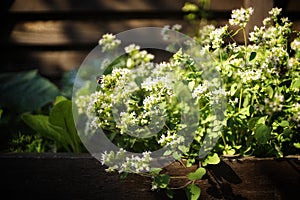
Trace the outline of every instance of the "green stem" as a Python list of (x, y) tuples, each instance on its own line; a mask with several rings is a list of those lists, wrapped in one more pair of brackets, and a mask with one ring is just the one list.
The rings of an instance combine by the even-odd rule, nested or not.
[(247, 63), (247, 41), (246, 32), (245, 28), (241, 29), (243, 30), (243, 34), (245, 47), (245, 59), (244, 57), (245, 61), (245, 66)]
[(240, 113), (242, 99), (243, 89), (242, 87), (241, 89), (239, 99), (239, 105), (238, 110)]
[(247, 41), (246, 32), (245, 28), (242, 28), (243, 32), (244, 41), (245, 45), (246, 48), (247, 46)]

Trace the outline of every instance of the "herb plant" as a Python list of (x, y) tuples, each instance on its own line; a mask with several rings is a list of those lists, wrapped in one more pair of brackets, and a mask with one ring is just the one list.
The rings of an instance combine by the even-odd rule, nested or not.
[[(76, 94), (76, 105), (79, 115), (94, 116), (87, 120), (89, 129), (102, 128), (107, 136), (120, 150), (101, 152), (101, 163), (108, 166), (107, 171), (117, 171), (122, 174), (135, 173), (152, 177), (152, 190), (166, 189), (167, 195), (172, 198), (172, 188), (169, 184), (172, 177), (168, 174), (163, 173), (163, 169), (150, 166), (152, 152), (164, 147), (169, 147), (162, 155), (171, 156), (187, 167), (198, 164), (197, 171), (187, 174), (188, 183), (184, 185), (188, 199), (198, 199), (202, 190), (196, 182), (206, 174), (206, 165), (219, 163), (221, 155), (258, 156), (272, 156), (281, 157), (292, 154), (299, 154), (300, 138), (300, 62), (300, 35), (291, 30), (292, 23), (286, 17), (280, 17), (281, 9), (273, 8), (261, 27), (254, 27), (254, 31), (247, 35), (245, 28), (253, 11), (252, 8), (233, 10), (229, 24), (238, 27), (236, 32), (229, 30), (228, 26), (216, 27), (212, 25), (204, 25), (193, 38), (202, 47), (198, 54), (199, 58), (209, 57), (209, 61), (203, 59), (202, 68), (197, 65), (193, 57), (181, 49), (168, 61), (154, 65), (151, 60), (155, 57), (135, 44), (125, 47), (126, 55), (110, 66), (111, 70), (102, 76), (97, 90), (91, 94)], [(192, 143), (187, 146), (185, 142), (188, 139), (177, 133), (187, 129), (187, 125), (181, 122), (181, 116), (192, 111), (190, 105), (181, 106), (176, 95), (185, 91), (174, 91), (171, 85), (180, 79), (188, 89), (197, 107), (197, 127), (193, 133)], [(105, 34), (99, 42), (104, 52), (112, 50), (122, 43), (111, 34)], [(154, 125), (162, 127), (154, 137), (146, 137), (149, 132), (139, 128), (150, 124), (154, 118), (159, 122), (164, 123)], [(222, 84), (215, 83), (213, 78), (210, 82), (203, 79), (203, 75), (212, 66), (221, 76)], [(205, 157), (199, 157), (199, 152), (203, 146), (207, 145), (204, 139), (207, 134), (212, 142), (217, 137), (216, 144)], [(244, 44), (239, 44), (232, 37), (241, 31), (244, 36)], [(227, 109), (215, 111), (222, 112), (215, 116), (212, 106), (219, 106)], [(126, 156), (127, 151), (142, 153), (142, 157), (134, 156)], [(171, 71), (175, 76), (168, 76)], [(127, 83), (135, 83), (128, 87)], [(164, 34), (168, 34), (166, 27)], [(224, 106), (222, 99), (226, 99)]]

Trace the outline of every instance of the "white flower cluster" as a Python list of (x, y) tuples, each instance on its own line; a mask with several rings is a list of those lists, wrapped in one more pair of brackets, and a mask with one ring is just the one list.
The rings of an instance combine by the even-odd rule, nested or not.
[(224, 42), (223, 38), (226, 34), (228, 29), (228, 26), (226, 25), (220, 28), (218, 28), (212, 31), (210, 35), (210, 39), (212, 44), (211, 44), (213, 49), (217, 49), (221, 47)]
[(294, 113), (292, 119), (293, 120), (296, 122), (298, 122), (298, 127), (300, 127), (300, 104), (298, 103), (294, 103), (292, 106), (292, 112)]
[(177, 133), (171, 133), (173, 132), (169, 131), (168, 130), (167, 135), (163, 134), (162, 135), (160, 139), (159, 138), (158, 143), (162, 145), (162, 146), (169, 147), (173, 150), (176, 150), (179, 146), (184, 144), (185, 140), (185, 138), (181, 135), (175, 134)]
[(280, 94), (276, 93), (274, 94), (276, 95), (274, 95), (272, 100), (268, 99), (270, 98), (265, 98), (264, 103), (271, 109), (267, 112), (270, 114), (272, 114), (274, 112), (278, 112), (282, 111), (283, 106), (282, 104), (284, 101), (284, 96)]
[(174, 24), (171, 28), (170, 25), (166, 25), (162, 28), (161, 33), (161, 34), (163, 38), (163, 40), (169, 40), (170, 38), (170, 31), (180, 31), (182, 28), (183, 27), (179, 24), (175, 24), (175, 26)]
[(291, 49), (295, 50), (296, 51), (300, 51), (300, 38), (296, 38), (292, 43), (291, 41)]
[(247, 70), (243, 70), (245, 71), (239, 70), (238, 69), (238, 74), (240, 77), (243, 83), (246, 83), (254, 81), (259, 80), (261, 79), (262, 71), (261, 69), (251, 69)]
[(150, 170), (150, 163), (152, 159), (151, 157), (151, 153), (149, 152), (143, 152), (141, 157), (139, 156), (132, 155), (130, 156), (126, 155), (127, 153), (124, 149), (120, 149), (118, 152), (110, 151), (109, 153), (105, 152), (101, 154), (101, 158), (100, 160), (102, 165), (105, 165), (110, 166), (105, 170), (108, 172), (118, 171), (119, 173), (126, 172), (133, 173), (137, 173), (146, 172)]
[[(286, 47), (285, 44), (287, 39), (286, 36), (290, 33), (290, 29), (293, 23), (289, 22), (288, 18), (281, 18), (280, 26), (274, 26), (273, 27), (272, 22), (270, 17), (268, 17), (263, 20), (263, 26), (259, 27), (255, 26), (253, 32), (249, 33), (249, 40), (257, 45), (261, 46), (266, 45), (273, 48), (274, 47)], [(272, 18), (274, 22), (278, 21), (277, 16), (280, 9), (274, 7), (273, 12), (269, 13), (273, 14)]]
[(206, 80), (201, 84), (200, 84), (193, 90), (192, 95), (193, 98), (198, 98), (196, 99), (200, 98), (200, 96), (206, 93), (208, 89), (208, 85), (209, 85), (207, 80)]
[(269, 11), (270, 16), (271, 14), (272, 16), (273, 17), (277, 18), (278, 14), (279, 16), (282, 10), (283, 9), (275, 7), (274, 9), (273, 7), (271, 11)]
[(201, 27), (198, 32), (196, 40), (200, 43), (200, 45), (206, 46), (204, 45), (209, 45), (211, 41), (210, 38), (210, 34), (217, 28), (213, 25), (206, 25), (202, 27)]
[(243, 8), (239, 9), (237, 9), (232, 11), (231, 19), (229, 20), (229, 24), (239, 26), (245, 28), (247, 24), (249, 21), (250, 17), (253, 13), (254, 9), (250, 7), (246, 9)]
[(128, 55), (129, 53), (129, 59), (128, 57), (127, 62), (126, 64), (127, 68), (131, 69), (140, 65), (144, 63), (147, 63), (154, 59), (154, 55), (147, 53), (148, 52), (144, 50), (140, 51), (140, 46), (134, 44), (128, 45), (130, 46), (125, 47), (125, 51)]
[(218, 88), (216, 89), (215, 89), (209, 92), (209, 94), (210, 100), (212, 105), (222, 103), (222, 101), (226, 98), (227, 92), (222, 88)]
[(105, 52), (110, 51), (118, 47), (121, 43), (121, 41), (117, 39), (116, 40), (116, 36), (112, 34), (108, 33), (109, 34), (104, 34), (100, 40), (99, 41), (99, 45), (103, 46), (102, 47), (102, 52)]

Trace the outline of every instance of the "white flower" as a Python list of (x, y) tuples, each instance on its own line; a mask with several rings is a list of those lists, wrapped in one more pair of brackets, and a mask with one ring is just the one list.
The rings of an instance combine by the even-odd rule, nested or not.
[(102, 52), (106, 52), (114, 49), (120, 45), (121, 43), (121, 41), (117, 39), (116, 40), (116, 36), (112, 34), (108, 33), (109, 34), (104, 34), (100, 40), (99, 41), (99, 45), (103, 46), (102, 47)]
[(212, 31), (210, 35), (210, 39), (212, 43), (212, 48), (216, 49), (220, 48), (223, 43), (224, 43), (223, 38), (223, 37), (226, 33), (228, 28), (228, 26), (226, 25), (220, 28), (218, 28)]
[(275, 7), (274, 9), (273, 7), (271, 11), (269, 11), (269, 14), (273, 16), (273, 17), (277, 17), (281, 12), (283, 10), (280, 8)]
[(133, 52), (139, 51), (140, 50), (140, 46), (133, 44), (128, 45), (130, 46), (125, 47), (125, 52), (129, 54), (131, 54)]
[(232, 11), (231, 19), (229, 20), (229, 24), (231, 25), (243, 27), (247, 27), (246, 26), (249, 21), (250, 17), (253, 13), (254, 9), (250, 7), (246, 9), (243, 8), (239, 9), (237, 9)]

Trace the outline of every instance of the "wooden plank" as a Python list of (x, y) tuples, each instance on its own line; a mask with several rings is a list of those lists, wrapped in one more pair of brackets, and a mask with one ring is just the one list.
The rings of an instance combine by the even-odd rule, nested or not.
[(116, 34), (120, 32), (135, 28), (144, 27), (162, 27), (166, 25), (182, 24), (187, 25), (183, 20), (134, 20), (104, 21), (84, 21), (58, 20), (56, 21), (45, 21), (23, 22), (16, 24), (13, 29), (10, 35), (10, 41), (14, 43), (23, 44), (48, 45), (66, 44), (70, 43), (73, 44), (92, 43), (97, 44), (99, 39), (103, 34), (108, 33), (112, 33)]
[[(24, 4), (23, 0), (15, 0), (8, 11), (13, 12), (46, 12), (85, 11), (136, 11), (181, 11), (182, 6), (188, 1), (184, 0), (169, 0), (151, 1), (129, 0), (88, 0), (90, 1), (74, 0), (70, 1), (66, 0), (32, 0), (28, 3)], [(210, 5), (210, 10), (221, 11), (228, 11), (234, 9), (239, 8), (243, 5), (241, 0), (211, 0)]]
[[(130, 175), (126, 179), (121, 180), (118, 174), (109, 174), (104, 171), (105, 167), (101, 166), (99, 162), (88, 154), (54, 154), (48, 153), (34, 154), (19, 153), (15, 154), (4, 154), (0, 155), (0, 171), (1, 195), (8, 196), (12, 199), (79, 199), (83, 200), (87, 199), (124, 200), (130, 199), (134, 200), (138, 199), (149, 200), (167, 200), (166, 195), (162, 192), (151, 191), (151, 179), (137, 175)], [(223, 158), (220, 164), (207, 166), (207, 175), (203, 176), (203, 180), (197, 181), (201, 188), (201, 199), (263, 199), (267, 200), (280, 199), (293, 199), (298, 194), (298, 190), (300, 186), (300, 157), (297, 156), (289, 158), (281, 159), (263, 158), (259, 159), (253, 158), (240, 158), (234, 159)], [(187, 169), (176, 162), (166, 168), (166, 173), (176, 176), (185, 176), (189, 172), (195, 170), (195, 168)], [(186, 199), (184, 191), (177, 189), (174, 199), (179, 200)], [(186, 183), (186, 179), (178, 179), (174, 182), (170, 182), (174, 186), (179, 186)]]
[(210, 10), (217, 11), (230, 11), (234, 9), (237, 9), (243, 7), (243, 1), (241, 0), (225, 0), (227, 1), (221, 0), (210, 0)]
[[(70, 44), (74, 45), (83, 44), (97, 44), (101, 36), (106, 33), (111, 33), (115, 34), (135, 28), (146, 27), (162, 27), (168, 25), (181, 24), (183, 27), (182, 32), (188, 34), (192, 33), (195, 27), (191, 27), (186, 21), (182, 20), (138, 20), (106, 21), (87, 21), (55, 20), (57, 21), (52, 20), (48, 21), (21, 22), (15, 25), (9, 36), (9, 40), (2, 38), (0, 41), (3, 44), (9, 44), (9, 43), (25, 45), (63, 45)], [(213, 23), (217, 26), (228, 24), (228, 20), (214, 20), (208, 23)]]
[(39, 69), (40, 73), (48, 77), (59, 77), (62, 72), (71, 70), (79, 67), (83, 61), (86, 56), (88, 55), (89, 51), (74, 51), (70, 50), (54, 51), (36, 51), (24, 49), (25, 50), (15, 50), (15, 52), (9, 51), (4, 53), (4, 56), (2, 64), (2, 71), (21, 71), (29, 69)]
[(78, 11), (103, 11), (108, 10), (113, 11), (117, 10), (118, 11), (163, 11), (180, 10), (186, 1), (184, 0), (169, 0), (151, 1), (129, 0), (87, 0), (89, 1), (75, 0), (70, 1), (68, 0), (33, 0), (25, 4), (23, 0), (15, 0), (8, 11), (13, 12), (45, 12)]

